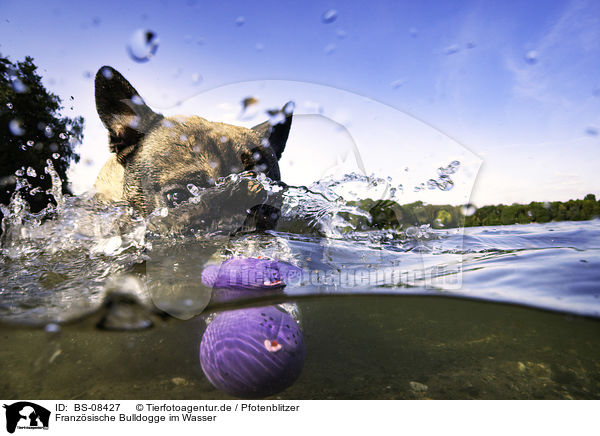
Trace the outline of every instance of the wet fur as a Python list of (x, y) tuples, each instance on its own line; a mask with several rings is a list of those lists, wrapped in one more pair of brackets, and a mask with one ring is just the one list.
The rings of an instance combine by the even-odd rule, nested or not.
[(280, 180), (278, 161), (285, 147), (292, 119), (290, 102), (283, 108), (284, 122), (271, 126), (267, 121), (251, 129), (207, 120), (198, 116), (166, 118), (150, 109), (127, 80), (113, 68), (105, 66), (98, 71), (95, 81), (96, 104), (98, 113), (109, 134), (109, 149), (113, 154), (100, 171), (95, 186), (99, 198), (104, 201), (125, 201), (144, 214), (148, 214), (157, 208), (170, 206), (165, 196), (174, 190), (185, 190), (189, 183), (202, 188), (212, 187), (217, 178), (244, 171), (264, 172), (272, 180)]

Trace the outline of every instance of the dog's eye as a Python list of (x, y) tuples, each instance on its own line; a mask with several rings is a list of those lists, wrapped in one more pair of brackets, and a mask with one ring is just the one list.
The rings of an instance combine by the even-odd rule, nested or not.
[(164, 194), (168, 207), (174, 207), (188, 200), (191, 194), (187, 189), (180, 188), (176, 188), (168, 191)]

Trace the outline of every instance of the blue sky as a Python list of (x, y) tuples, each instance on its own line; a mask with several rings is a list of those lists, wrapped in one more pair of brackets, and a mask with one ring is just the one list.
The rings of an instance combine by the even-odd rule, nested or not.
[[(261, 101), (273, 105), (295, 99), (298, 113), (310, 113), (309, 106), (323, 107), (326, 116), (360, 130), (359, 152), (382, 177), (391, 176), (405, 184), (407, 202), (416, 195), (430, 202), (463, 202), (465, 195), (414, 193), (406, 178), (406, 166), (418, 180), (433, 176), (436, 168), (457, 158), (458, 152), (444, 142), (428, 143), (439, 131), (483, 160), (479, 173), (456, 174), (457, 182), (474, 183), (471, 199), (476, 205), (580, 198), (589, 192), (599, 193), (597, 175), (600, 159), (600, 23), (600, 1), (384, 1), (356, 2), (226, 1), (136, 2), (14, 1), (0, 0), (0, 53), (14, 60), (33, 55), (48, 88), (66, 100), (74, 95), (73, 109), (64, 113), (86, 117), (86, 137), (80, 149), (83, 161), (72, 172), (73, 185), (79, 193), (89, 185), (108, 154), (105, 133), (95, 113), (92, 76), (100, 66), (108, 63), (124, 73), (151, 106), (167, 114), (196, 113), (236, 123), (232, 108), (247, 95), (261, 95)], [(286, 150), (290, 156), (282, 165), (291, 182), (304, 184), (322, 149), (344, 149), (336, 141), (351, 143), (321, 123), (317, 129), (306, 119), (297, 123), (298, 131)], [(157, 34), (161, 44), (152, 60), (138, 64), (127, 55), (126, 43), (138, 28), (149, 28)], [(338, 12), (335, 21), (325, 24), (320, 17), (331, 8)], [(398, 112), (398, 117), (388, 116), (391, 108)], [(270, 80), (284, 81), (275, 87)], [(382, 168), (372, 163), (386, 162)], [(235, 24), (243, 16), (243, 25)]]

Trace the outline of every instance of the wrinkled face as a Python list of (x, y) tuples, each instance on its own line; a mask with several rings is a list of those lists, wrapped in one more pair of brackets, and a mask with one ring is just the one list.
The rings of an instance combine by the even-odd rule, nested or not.
[(96, 102), (98, 113), (109, 133), (109, 148), (115, 154), (116, 160), (124, 168), (123, 185), (123, 198), (146, 215), (159, 207), (173, 208), (189, 199), (195, 190), (213, 186), (218, 179), (227, 175), (247, 171), (261, 172), (273, 180), (280, 180), (278, 162), (285, 147), (291, 124), (293, 103), (288, 103), (279, 111), (281, 122), (273, 125), (265, 122), (250, 129), (206, 120), (198, 116), (166, 118), (150, 109), (143, 101), (135, 89), (115, 70), (110, 67), (102, 67), (96, 75)]

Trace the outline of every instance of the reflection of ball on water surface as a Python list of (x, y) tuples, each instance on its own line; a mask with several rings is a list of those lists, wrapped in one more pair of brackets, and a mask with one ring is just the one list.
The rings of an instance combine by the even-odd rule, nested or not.
[(291, 316), (273, 306), (242, 309), (218, 314), (207, 328), (203, 336), (200, 347), (200, 358), (202, 369), (209, 380), (216, 388), (234, 396), (245, 398), (258, 398), (275, 394), (292, 385), (299, 376), (303, 366), (305, 354), (304, 340), (299, 326)]

